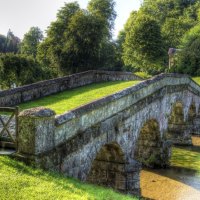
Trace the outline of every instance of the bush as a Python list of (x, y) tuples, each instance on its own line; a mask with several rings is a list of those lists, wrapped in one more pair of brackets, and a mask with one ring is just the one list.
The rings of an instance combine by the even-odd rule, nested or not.
[(9, 53), (7, 54), (1, 54), (0, 57), (0, 75), (1, 87), (4, 89), (10, 88), (14, 85), (19, 86), (36, 82), (44, 79), (50, 77), (50, 72), (49, 74), (48, 70), (44, 70), (38, 62), (31, 57), (30, 56), (28, 57), (24, 55)]
[(135, 72), (134, 74), (144, 79), (147, 79), (153, 77), (145, 72)]
[(177, 65), (175, 70), (180, 73), (183, 73), (191, 75), (195, 75), (199, 76), (200, 74), (200, 25), (198, 25), (192, 29), (184, 36), (181, 47), (182, 51), (178, 54)]

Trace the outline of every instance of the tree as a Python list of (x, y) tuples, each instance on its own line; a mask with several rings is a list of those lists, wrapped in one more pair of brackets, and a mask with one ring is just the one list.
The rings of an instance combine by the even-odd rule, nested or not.
[(102, 22), (100, 18), (96, 18), (91, 14), (87, 11), (83, 10), (81, 10), (75, 14), (72, 18), (67, 30), (65, 32), (65, 37), (64, 35), (65, 40), (64, 47), (61, 53), (62, 55), (61, 65), (66, 69), (70, 71), (71, 72), (75, 72), (92, 69), (95, 67), (98, 56), (98, 50), (100, 47), (101, 42), (103, 37), (102, 28)]
[(177, 48), (180, 45), (182, 37), (184, 36), (185, 32), (186, 32), (193, 26), (193, 22), (190, 20), (183, 18), (185, 17), (180, 17), (178, 18), (167, 18), (165, 22), (162, 26), (162, 35), (165, 41), (165, 44), (166, 50), (170, 48), (171, 47)]
[(42, 80), (45, 78), (49, 78), (48, 75), (49, 75), (48, 71), (45, 71), (32, 57), (23, 55), (10, 53), (5, 53), (7, 54), (1, 54), (0, 57), (0, 78), (1, 86), (4, 88), (9, 88), (14, 84), (18, 85), (19, 86), (32, 83), (37, 81)]
[(19, 38), (14, 35), (10, 29), (9, 30), (7, 34), (5, 48), (5, 53), (12, 53), (10, 52), (14, 53), (17, 53), (19, 50), (20, 42), (21, 42)]
[(178, 54), (177, 63), (177, 67), (174, 69), (173, 70), (177, 72), (189, 74), (194, 76), (195, 75), (200, 75), (200, 25), (197, 25), (188, 32), (184, 37), (182, 41), (182, 45), (179, 47), (182, 49), (180, 53)]
[(112, 0), (90, 0), (89, 4), (88, 5), (88, 11), (97, 19), (101, 20), (101, 39), (99, 47), (97, 51), (98, 51), (98, 56), (96, 59), (95, 67), (97, 68), (109, 70), (114, 70), (119, 68), (119, 63), (116, 62), (116, 52), (117, 54), (116, 44), (112, 39), (112, 33), (114, 26), (114, 22), (116, 17), (115, 6), (115, 2)]
[[(58, 12), (56, 21), (51, 24), (47, 31), (47, 36), (43, 42), (39, 46), (37, 59), (45, 65), (53, 66), (55, 71), (59, 74), (64, 74), (77, 72), (96, 68), (100, 65), (101, 61), (107, 62), (102, 55), (104, 55), (102, 51), (105, 50), (105, 44), (110, 42), (109, 40), (110, 30), (112, 27), (113, 12), (111, 12), (111, 8), (115, 4), (110, 0), (101, 1), (104, 2), (98, 6), (95, 4), (99, 1), (90, 1), (91, 4), (88, 6), (88, 10), (81, 9), (77, 3), (78, 2), (65, 4), (65, 6)], [(108, 8), (106, 6), (112, 6)]]
[(44, 40), (38, 47), (38, 53), (37, 58), (42, 65), (47, 66), (49, 66), (54, 73), (58, 75), (62, 75), (62, 70), (60, 69), (64, 69), (64, 66), (62, 66), (62, 58), (63, 60), (62, 53), (65, 42), (65, 32), (67, 28), (68, 30), (68, 26), (72, 17), (76, 12), (80, 11), (80, 8), (77, 2), (73, 2), (75, 3), (69, 3), (64, 5), (58, 12), (56, 21), (52, 22), (48, 29), (47, 30), (47, 36)]
[(112, 31), (114, 27), (114, 22), (116, 17), (116, 13), (114, 7), (115, 9), (115, 2), (112, 0), (90, 0), (89, 4), (88, 5), (88, 11), (93, 14), (93, 15), (102, 19), (104, 27), (104, 31), (105, 37), (111, 37), (112, 35)]
[(6, 42), (6, 37), (5, 36), (0, 34), (0, 53), (4, 53), (5, 52)]
[(163, 41), (162, 39), (160, 27), (156, 21), (150, 17), (146, 15), (141, 14), (137, 16), (137, 18), (133, 17), (134, 23), (132, 23), (133, 25), (127, 33), (123, 47), (123, 59), (125, 64), (140, 69), (145, 72), (157, 70), (159, 69), (161, 64), (160, 62), (160, 58), (163, 54)]
[(43, 38), (43, 34), (41, 30), (37, 27), (31, 27), (29, 31), (25, 34), (21, 44), (21, 53), (26, 55), (30, 55), (34, 57), (35, 58), (36, 58), (38, 45), (39, 45)]

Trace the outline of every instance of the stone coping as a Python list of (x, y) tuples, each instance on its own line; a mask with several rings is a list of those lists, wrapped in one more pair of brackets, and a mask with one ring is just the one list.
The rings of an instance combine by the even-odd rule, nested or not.
[(188, 82), (184, 84), (186, 84), (190, 85), (191, 83), (197, 86), (194, 88), (197, 89), (200, 93), (200, 87), (197, 83), (192, 80), (190, 76), (183, 74), (171, 73), (165, 74), (167, 73), (163, 73), (141, 82), (141, 83), (125, 89), (121, 91), (116, 93), (97, 100), (87, 104), (74, 109), (65, 113), (61, 115), (57, 115), (55, 121), (55, 125), (58, 126), (64, 124), (64, 123), (73, 119), (81, 116), (86, 113), (102, 106), (112, 101), (114, 101), (138, 91), (152, 84), (160, 81), (161, 80), (169, 77), (174, 78), (187, 78), (188, 80)]

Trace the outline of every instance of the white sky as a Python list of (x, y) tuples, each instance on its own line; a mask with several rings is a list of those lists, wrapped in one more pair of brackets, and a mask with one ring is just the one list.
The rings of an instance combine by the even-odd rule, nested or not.
[[(7, 34), (9, 27), (17, 37), (23, 38), (23, 35), (33, 26), (37, 26), (43, 31), (45, 31), (52, 21), (56, 20), (56, 15), (59, 8), (61, 8), (64, 4), (64, 2), (68, 3), (73, 1), (71, 0), (0, 0), (0, 34)], [(115, 0), (116, 4), (117, 18), (115, 22), (115, 29), (114, 36), (116, 37), (118, 33), (123, 27), (124, 24), (128, 18), (131, 11), (139, 8), (140, 4), (140, 0)], [(82, 8), (86, 8), (89, 0), (77, 0), (81, 7)]]

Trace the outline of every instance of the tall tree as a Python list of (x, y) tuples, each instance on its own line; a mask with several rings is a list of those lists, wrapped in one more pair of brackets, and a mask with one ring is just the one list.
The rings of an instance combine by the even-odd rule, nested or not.
[(133, 25), (127, 33), (123, 47), (124, 51), (123, 58), (126, 65), (130, 65), (134, 67), (138, 68), (146, 72), (151, 71), (158, 70), (157, 67), (160, 67), (160, 58), (163, 54), (163, 42), (161, 34), (160, 26), (159, 25), (155, 20), (150, 17), (146, 15), (141, 14), (136, 17), (138, 18), (133, 17), (134, 23), (132, 23)]
[(74, 16), (76, 12), (80, 11), (80, 8), (77, 2), (73, 2), (75, 3), (65, 3), (65, 4), (58, 12), (56, 21), (52, 22), (48, 29), (47, 30), (47, 36), (41, 44), (39, 45), (37, 58), (43, 65), (51, 67), (51, 71), (52, 69), (57, 75), (61, 75), (62, 73), (62, 69), (66, 68), (62, 64), (63, 55), (62, 51), (63, 51), (66, 40), (65, 33), (68, 28), (70, 22), (72, 17)]
[(5, 51), (7, 53), (11, 52), (13, 53), (17, 53), (19, 50), (20, 42), (21, 42), (19, 38), (13, 34), (13, 32), (9, 29), (8, 33), (7, 34), (6, 40)]
[(109, 58), (105, 57), (102, 51), (108, 48), (109, 39), (111, 35), (110, 31), (113, 28), (114, 12), (112, 9), (114, 5), (113, 1), (109, 0), (105, 0), (101, 1), (100, 0), (101, 4), (97, 5), (98, 1), (92, 1), (88, 4), (88, 10), (81, 9), (77, 3), (78, 2), (65, 4), (65, 6), (58, 12), (56, 21), (52, 23), (47, 32), (47, 36), (43, 42), (39, 45), (38, 54), (38, 60), (42, 61), (45, 64), (54, 67), (58, 72), (67, 73), (72, 73), (82, 71), (99, 67), (101, 62)]
[(99, 17), (103, 20), (103, 21), (105, 36), (107, 36), (111, 37), (112, 35), (112, 31), (114, 27), (114, 22), (116, 17), (115, 6), (115, 1), (111, 0), (90, 0), (89, 4), (88, 5), (88, 9), (94, 16)]
[(25, 34), (21, 44), (21, 49), (20, 49), (22, 54), (34, 56), (32, 57), (36, 58), (38, 45), (39, 45), (43, 38), (43, 34), (41, 30), (37, 27), (31, 27), (29, 31)]
[(177, 61), (177, 68), (173, 69), (174, 71), (188, 74), (193, 75), (199, 76), (200, 74), (200, 25), (197, 25), (188, 32), (184, 37), (182, 41), (182, 45), (179, 47), (182, 49), (179, 54), (178, 52)]
[(5, 53), (6, 41), (6, 37), (5, 36), (0, 34), (0, 53)]

